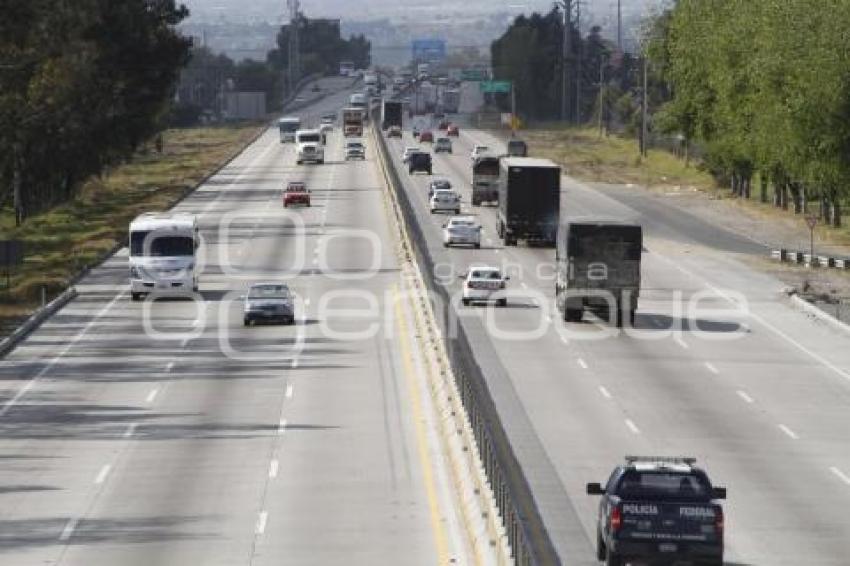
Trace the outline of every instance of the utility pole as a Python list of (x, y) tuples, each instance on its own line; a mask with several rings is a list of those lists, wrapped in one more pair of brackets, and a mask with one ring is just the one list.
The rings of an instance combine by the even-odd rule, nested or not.
[(579, 41), (577, 55), (575, 82), (575, 119), (578, 124), (582, 124), (581, 101), (582, 67), (583, 47), (581, 39), (581, 10), (582, 0), (576, 0), (576, 25), (579, 36)]
[(561, 66), (562, 78), (561, 121), (568, 121), (568, 116), (567, 94), (568, 92), (568, 63), (571, 46), (570, 34), (571, 35), (570, 23), (572, 11), (572, 0), (556, 0), (554, 4), (562, 9), (563, 19), (562, 58)]
[(643, 157), (647, 157), (648, 147), (648, 127), (647, 123), (648, 107), (648, 56), (644, 52), (643, 61), (643, 80), (642, 103), (641, 145), (640, 150)]
[(621, 0), (617, 0), (617, 40), (618, 50), (621, 54), (623, 52), (622, 35), (622, 11)]
[(603, 137), (603, 118), (605, 102), (604, 91), (604, 67), (605, 61), (604, 57), (600, 56), (599, 73), (599, 100), (598, 104), (599, 114), (598, 119), (599, 137)]
[(288, 71), (289, 93), (293, 91), (298, 79), (298, 60), (300, 47), (298, 33), (299, 7), (300, 9), (299, 0), (287, 0), (287, 7), (289, 15), (289, 35), (288, 56), (287, 60), (288, 66)]

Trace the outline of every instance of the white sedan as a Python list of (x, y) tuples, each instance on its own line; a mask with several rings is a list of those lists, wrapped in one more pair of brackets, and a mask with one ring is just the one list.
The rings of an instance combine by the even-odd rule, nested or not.
[(443, 227), (443, 241), (444, 247), (463, 244), (470, 245), (477, 249), (481, 247), (481, 232), (482, 228), (473, 216), (456, 216), (451, 218)]
[(474, 302), (494, 302), (499, 306), (507, 306), (507, 299), (504, 295), (507, 281), (509, 277), (503, 275), (498, 267), (483, 266), (471, 268), (464, 278), (462, 293), (462, 305), (469, 305)]
[(454, 190), (446, 189), (440, 189), (434, 191), (430, 199), (430, 212), (433, 214), (439, 212), (450, 212), (456, 215), (460, 214), (461, 209), (460, 196)]

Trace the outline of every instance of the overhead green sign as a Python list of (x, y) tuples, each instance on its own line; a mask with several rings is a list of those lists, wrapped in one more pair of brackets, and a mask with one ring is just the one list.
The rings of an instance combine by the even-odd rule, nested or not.
[(461, 73), (461, 79), (465, 81), (483, 81), (486, 77), (486, 72), (481, 69), (464, 69)]
[(509, 93), (511, 90), (511, 81), (482, 81), (480, 84), (480, 88), (481, 92), (486, 93)]

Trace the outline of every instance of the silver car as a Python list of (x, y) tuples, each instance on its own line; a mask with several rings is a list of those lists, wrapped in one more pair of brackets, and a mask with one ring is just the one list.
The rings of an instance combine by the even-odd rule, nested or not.
[(345, 160), (358, 159), (365, 160), (365, 147), (363, 143), (359, 141), (347, 141), (345, 147)]
[(243, 319), (245, 327), (258, 322), (278, 322), (289, 325), (295, 324), (294, 299), (288, 286), (283, 283), (257, 283), (250, 287), (248, 294), (244, 296)]

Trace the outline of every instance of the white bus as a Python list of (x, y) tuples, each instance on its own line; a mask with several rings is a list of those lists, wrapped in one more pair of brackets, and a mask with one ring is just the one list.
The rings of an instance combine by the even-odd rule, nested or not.
[(190, 295), (198, 291), (198, 275), (196, 269), (196, 253), (199, 243), (198, 225), (195, 215), (186, 213), (169, 213), (146, 213), (139, 216), (131, 222), (129, 229), (129, 280), (132, 300), (137, 301), (143, 296), (151, 293), (167, 295)]
[(283, 117), (278, 121), (278, 125), (280, 133), (280, 139), (281, 143), (288, 143), (286, 142), (294, 143), (296, 131), (301, 127), (301, 120), (297, 117)]
[(347, 77), (355, 75), (355, 67), (353, 62), (349, 61), (341, 61), (339, 67), (339, 72), (340, 76), (344, 76)]

